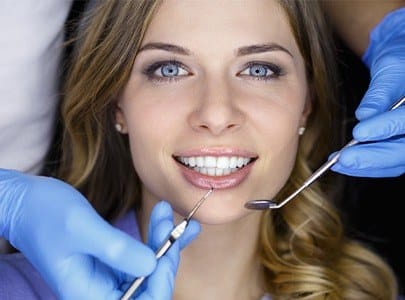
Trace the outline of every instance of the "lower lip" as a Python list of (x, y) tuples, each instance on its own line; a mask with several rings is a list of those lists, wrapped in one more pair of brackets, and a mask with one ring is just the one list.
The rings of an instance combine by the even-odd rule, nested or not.
[(235, 172), (228, 175), (222, 176), (210, 176), (199, 173), (177, 162), (180, 167), (180, 171), (185, 179), (196, 187), (204, 189), (210, 189), (211, 187), (215, 189), (225, 189), (234, 187), (238, 185), (244, 181), (248, 176), (254, 162), (249, 164)]

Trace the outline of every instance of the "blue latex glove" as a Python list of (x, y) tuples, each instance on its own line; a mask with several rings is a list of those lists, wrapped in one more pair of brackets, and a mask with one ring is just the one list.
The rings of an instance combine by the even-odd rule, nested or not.
[[(200, 226), (198, 222), (191, 219), (185, 232), (178, 241), (174, 243), (166, 254), (159, 259), (157, 267), (151, 276), (149, 276), (136, 293), (136, 299), (141, 300), (171, 300), (172, 298), (175, 277), (180, 258), (180, 250), (193, 240), (200, 231)], [(151, 215), (148, 234), (148, 244), (155, 252), (161, 246), (170, 233), (174, 226), (173, 215), (172, 209), (168, 203), (162, 201), (155, 206)], [(127, 276), (126, 282), (122, 287), (122, 291), (126, 290), (135, 278)]]
[(405, 173), (405, 105), (394, 111), (387, 112), (391, 105), (400, 98), (405, 96), (405, 8), (401, 8), (388, 14), (373, 30), (370, 36), (370, 43), (366, 52), (363, 56), (363, 60), (370, 70), (371, 81), (369, 87), (356, 112), (356, 117), (360, 121), (353, 129), (353, 138), (362, 142), (376, 141), (375, 143), (359, 145), (343, 150), (338, 162), (332, 167), (334, 171), (352, 176), (367, 177), (392, 177), (401, 175)]
[(135, 276), (143, 276), (152, 273), (142, 294), (136, 299), (171, 299), (173, 287), (173, 279), (177, 269), (180, 248), (184, 246), (196, 236), (200, 228), (197, 222), (191, 222), (184, 235), (170, 250), (167, 257), (160, 259), (157, 266), (154, 252), (162, 238), (173, 228), (172, 211), (169, 205), (163, 202), (155, 207), (151, 215), (149, 247), (135, 240), (125, 233), (111, 226), (99, 216), (84, 197), (70, 185), (56, 179), (47, 177), (27, 175), (16, 171), (0, 169), (0, 235), (6, 238), (16, 248), (21, 251), (40, 273), (60, 299), (119, 299), (124, 289)]

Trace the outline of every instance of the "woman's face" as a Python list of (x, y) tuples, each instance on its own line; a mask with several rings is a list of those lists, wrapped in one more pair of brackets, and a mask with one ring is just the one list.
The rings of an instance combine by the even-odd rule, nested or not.
[(276, 1), (260, 0), (219, 0), (213, 1), (199, 0), (187, 1), (167, 0), (162, 3), (147, 30), (129, 80), (119, 98), (116, 120), (124, 125), (124, 132), (128, 134), (134, 166), (143, 184), (143, 201), (150, 204), (163, 199), (169, 201), (178, 213), (185, 215), (202, 195), (212, 186), (215, 191), (197, 213), (196, 218), (205, 223), (216, 224), (230, 222), (252, 213), (243, 207), (247, 200), (273, 198), (286, 182), (293, 167), (299, 138), (298, 128), (304, 124), (309, 110), (307, 85), (303, 60), (293, 37), (286, 15)]

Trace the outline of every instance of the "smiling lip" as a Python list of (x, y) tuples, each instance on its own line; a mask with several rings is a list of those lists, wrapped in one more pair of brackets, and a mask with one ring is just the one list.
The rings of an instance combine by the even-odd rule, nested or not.
[[(234, 187), (240, 184), (247, 178), (254, 163), (257, 158), (257, 156), (249, 152), (230, 149), (218, 149), (209, 148), (196, 151), (189, 151), (180, 155), (174, 155), (173, 157), (177, 164), (183, 177), (189, 182), (198, 188), (207, 189), (211, 188), (220, 189), (225, 189)], [(229, 170), (225, 174), (218, 176), (211, 176), (207, 174), (202, 174), (197, 166), (186, 165), (187, 159), (191, 157), (212, 157), (218, 160), (218, 164), (221, 157), (226, 159), (221, 160), (227, 162), (227, 158), (235, 160), (235, 157), (238, 157), (240, 162), (238, 167), (232, 166), (232, 172), (229, 171), (230, 165), (223, 168)], [(220, 168), (213, 168), (219, 171), (223, 170)], [(241, 165), (242, 161), (244, 161), (243, 165)], [(245, 162), (249, 160), (247, 164)], [(208, 167), (203, 169), (209, 169)]]

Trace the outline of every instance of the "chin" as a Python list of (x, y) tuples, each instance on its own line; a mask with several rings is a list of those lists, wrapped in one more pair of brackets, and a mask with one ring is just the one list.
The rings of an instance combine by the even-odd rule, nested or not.
[[(206, 203), (201, 206), (199, 210), (195, 213), (194, 219), (198, 221), (202, 224), (209, 225), (223, 225), (234, 222), (243, 220), (245, 218), (257, 212), (244, 208), (244, 203), (239, 202), (235, 202), (230, 205), (223, 205), (223, 203), (215, 205), (211, 203)], [(211, 199), (207, 199), (208, 202)]]

